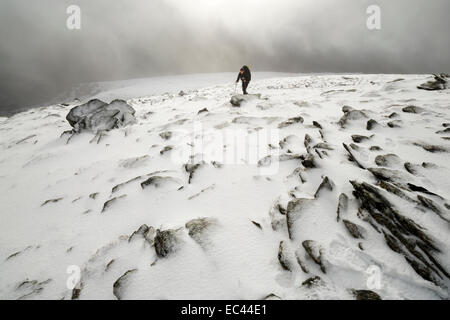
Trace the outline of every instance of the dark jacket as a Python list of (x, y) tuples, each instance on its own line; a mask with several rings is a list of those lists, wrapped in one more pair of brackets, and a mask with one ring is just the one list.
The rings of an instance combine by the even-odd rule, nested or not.
[(251, 73), (248, 67), (247, 66), (243, 66), (244, 71), (242, 75), (239, 71), (239, 73), (236, 81), (242, 80), (242, 79), (248, 82), (251, 81)]

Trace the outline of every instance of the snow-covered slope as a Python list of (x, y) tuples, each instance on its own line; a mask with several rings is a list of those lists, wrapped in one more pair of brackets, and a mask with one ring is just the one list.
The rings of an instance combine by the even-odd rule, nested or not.
[[(238, 108), (229, 103), (234, 90), (233, 84), (189, 90), (181, 86), (170, 93), (127, 100), (136, 111), (137, 124), (103, 133), (82, 133), (69, 138), (61, 132), (71, 129), (64, 117), (75, 104), (57, 105), (31, 110), (0, 121), (0, 298), (7, 299), (92, 299), (262, 299), (266, 297), (286, 299), (355, 299), (353, 290), (372, 290), (385, 299), (449, 299), (450, 232), (449, 91), (422, 91), (415, 88), (430, 77), (419, 75), (323, 75), (268, 79), (252, 82), (249, 91), (261, 95), (248, 97)], [(69, 289), (78, 266), (81, 272), (81, 283), (73, 290)]]

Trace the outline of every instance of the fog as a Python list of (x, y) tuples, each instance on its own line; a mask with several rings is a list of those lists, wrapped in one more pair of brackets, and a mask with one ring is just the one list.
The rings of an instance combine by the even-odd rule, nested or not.
[[(114, 80), (163, 75), (208, 72), (236, 71), (245, 63), (253, 70), (295, 72), (420, 73), (448, 72), (450, 64), (450, 21), (449, 16), (450, 2), (446, 0), (229, 0), (71, 0), (0, 0), (0, 114), (8, 114), (20, 108), (44, 103), (79, 83)], [(381, 30), (369, 30), (366, 25), (367, 16), (366, 9), (371, 3), (381, 7)], [(81, 8), (81, 30), (70, 30), (66, 27), (67, 7), (73, 3)]]

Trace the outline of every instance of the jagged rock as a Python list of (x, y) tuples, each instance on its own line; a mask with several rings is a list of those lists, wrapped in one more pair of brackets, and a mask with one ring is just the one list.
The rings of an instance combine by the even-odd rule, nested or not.
[(63, 200), (63, 197), (59, 198), (51, 199), (47, 200), (41, 204), (41, 207), (46, 205), (50, 203), (55, 203), (60, 201)]
[(292, 265), (291, 263), (286, 255), (286, 250), (284, 241), (281, 241), (279, 245), (278, 256), (278, 260), (282, 268), (287, 271), (292, 271)]
[(153, 176), (141, 183), (141, 188), (144, 189), (149, 186), (153, 186), (157, 188), (167, 184), (170, 183), (178, 183), (178, 180), (175, 179), (171, 177), (159, 176)]
[(438, 166), (436, 164), (428, 162), (423, 162), (422, 165), (422, 167), (428, 169), (433, 168), (437, 168)]
[(262, 228), (261, 224), (252, 220), (250, 221), (258, 228), (262, 230)]
[(142, 224), (137, 230), (132, 233), (128, 240), (128, 242), (130, 242), (137, 237), (140, 236), (143, 238), (151, 245), (153, 244), (153, 240), (156, 232), (154, 228), (152, 226), (148, 227), (146, 224)]
[(410, 197), (403, 191), (398, 187), (388, 182), (384, 181), (380, 181), (379, 184), (380, 187), (393, 194), (401, 198), (413, 203), (417, 204), (418, 202)]
[(401, 163), (401, 160), (397, 155), (393, 154), (387, 154), (385, 155), (379, 155), (375, 158), (375, 162), (378, 166), (391, 167), (397, 165)]
[(104, 212), (111, 207), (112, 204), (118, 201), (118, 200), (126, 197), (126, 194), (116, 197), (113, 198), (105, 202), (104, 204), (101, 212), (103, 213)]
[(314, 149), (321, 149), (330, 150), (334, 150), (333, 147), (332, 147), (327, 143), (321, 142), (323, 143), (318, 143), (313, 146)]
[(187, 173), (189, 173), (188, 183), (190, 184), (195, 172), (198, 168), (204, 164), (203, 162), (198, 162), (200, 163), (188, 163), (184, 165), (184, 168)]
[(407, 187), (412, 191), (424, 193), (430, 195), (435, 196), (441, 199), (445, 199), (443, 197), (437, 194), (430, 191), (423, 187), (415, 185), (411, 183), (407, 183)]
[(249, 94), (245, 95), (241, 94), (239, 94), (231, 97), (230, 103), (234, 106), (236, 107), (240, 107), (241, 106), (243, 102), (248, 102), (248, 101), (261, 98), (261, 94)]
[(344, 114), (338, 122), (339, 125), (344, 129), (349, 120), (358, 120), (362, 119), (367, 118), (366, 114), (362, 111), (353, 109), (353, 108), (347, 106), (343, 106), (342, 110)]
[(162, 155), (167, 152), (172, 150), (173, 148), (173, 146), (172, 146), (168, 145), (170, 146), (165, 146), (160, 152), (161, 156)]
[(281, 122), (278, 126), (279, 129), (284, 128), (288, 126), (292, 125), (296, 123), (303, 123), (304, 121), (303, 117), (299, 116), (298, 117), (294, 117), (287, 120), (283, 122)]
[(73, 131), (78, 133), (84, 131), (84, 130), (96, 132), (102, 131), (106, 131), (132, 124), (136, 122), (135, 114), (135, 110), (123, 100), (114, 100), (109, 104), (94, 98), (85, 104), (72, 108), (66, 117), (69, 124), (73, 127)]
[(447, 222), (450, 222), (450, 220), (445, 217), (443, 212), (439, 205), (437, 204), (432, 200), (423, 196), (419, 195), (417, 195), (418, 200), (420, 201), (423, 206), (431, 210), (435, 213), (442, 219)]
[(325, 176), (322, 181), (315, 193), (314, 196), (316, 198), (318, 197), (321, 190), (325, 188), (332, 192), (334, 185), (333, 181), (326, 176)]
[(348, 152), (349, 156), (348, 155), (349, 160), (357, 164), (360, 168), (365, 169), (366, 169), (365, 166), (360, 163), (357, 159), (354, 154), (348, 146), (344, 143), (343, 144), (343, 145), (346, 151)]
[(450, 128), (447, 128), (443, 130), (436, 131), (436, 134), (445, 134), (450, 133)]
[(312, 142), (312, 138), (309, 134), (305, 134), (304, 140), (304, 144), (305, 148), (308, 148), (309, 146)]
[(310, 240), (306, 240), (302, 242), (302, 246), (303, 246), (305, 250), (315, 263), (319, 265), (323, 273), (326, 273), (326, 269), (324, 265), (323, 256), (323, 250), (320, 245), (316, 241)]
[(374, 128), (378, 125), (379, 125), (377, 121), (373, 119), (371, 119), (367, 121), (366, 129), (368, 130), (372, 130)]
[(416, 113), (414, 114), (420, 113), (424, 111), (425, 110), (421, 108), (416, 106), (410, 105), (412, 106), (409, 106), (402, 108), (402, 111), (406, 113)]
[(351, 137), (354, 142), (356, 143), (360, 143), (362, 142), (370, 139), (371, 138), (366, 136), (360, 135), (352, 135)]
[(371, 151), (382, 151), (382, 148), (378, 146), (372, 146), (368, 149)]
[(280, 297), (272, 293), (263, 298), (263, 300), (283, 300)]
[(434, 80), (431, 80), (418, 86), (417, 88), (419, 89), (431, 91), (436, 90), (443, 90), (447, 88), (448, 80), (447, 81), (448, 75), (442, 74), (438, 75), (436, 74), (432, 76), (434, 76)]
[(387, 117), (391, 119), (394, 118), (395, 118), (399, 116), (398, 113), (394, 112), (393, 112)]
[(440, 252), (428, 235), (423, 231), (424, 229), (412, 220), (401, 215), (384, 196), (380, 193), (379, 189), (364, 182), (360, 183), (354, 181), (350, 181), (355, 190), (353, 195), (361, 201), (361, 208), (367, 211), (373, 220), (368, 222), (373, 226), (375, 222), (380, 226), (385, 236), (386, 241), (389, 247), (394, 251), (405, 256), (406, 260), (416, 272), (418, 274), (425, 279), (439, 285), (437, 278), (442, 278), (439, 271), (449, 278), (450, 276), (443, 266), (437, 261), (431, 252)]
[(400, 120), (393, 120), (395, 121), (391, 121), (386, 124), (391, 128), (400, 128), (401, 126), (402, 121)]
[(323, 285), (323, 283), (322, 279), (318, 276), (314, 276), (309, 278), (303, 282), (302, 281), (302, 286), (309, 288), (311, 288), (317, 286)]
[(364, 239), (365, 229), (362, 227), (349, 221), (344, 219), (343, 222), (346, 228), (353, 237), (357, 239)]
[(337, 220), (339, 223), (340, 217), (342, 212), (346, 211), (348, 206), (348, 197), (345, 193), (341, 193), (338, 200), (337, 213)]
[(406, 177), (404, 173), (400, 171), (384, 168), (368, 168), (367, 170), (373, 174), (377, 179), (393, 182), (397, 182), (406, 179)]
[(167, 131), (165, 132), (161, 132), (159, 135), (162, 139), (167, 140), (168, 140), (172, 137), (172, 133), (171, 131)]
[(420, 168), (420, 166), (419, 165), (415, 165), (409, 162), (405, 162), (407, 163), (404, 163), (404, 167), (406, 171), (407, 171), (411, 174), (416, 175), (419, 173), (418, 168)]
[(185, 223), (185, 227), (189, 230), (188, 231), (189, 236), (195, 240), (195, 241), (201, 245), (204, 243), (203, 238), (204, 233), (209, 230), (212, 226), (216, 224), (217, 222), (215, 219), (206, 217), (201, 218), (193, 219)]
[(197, 114), (200, 114), (205, 112), (209, 112), (207, 108), (206, 107), (204, 108), (200, 110), (199, 110)]
[(156, 235), (154, 239), (155, 250), (158, 257), (163, 258), (177, 251), (181, 241), (177, 234), (177, 230), (173, 230), (171, 229), (162, 231), (158, 229), (156, 231)]
[(113, 293), (115, 297), (119, 300), (121, 300), (123, 297), (122, 293), (124, 285), (126, 285), (126, 283), (128, 280), (131, 274), (137, 271), (137, 269), (133, 269), (126, 271), (123, 275), (116, 280), (113, 285)]
[(89, 198), (94, 199), (94, 201), (99, 194), (98, 192), (95, 193), (93, 193), (89, 195)]
[(351, 291), (354, 296), (355, 296), (356, 300), (382, 300), (380, 296), (376, 293), (372, 291), (368, 290), (358, 290), (352, 289)]
[(416, 143), (412, 143), (416, 146), (422, 147), (425, 150), (432, 153), (441, 152), (449, 152), (449, 150), (445, 147), (440, 146), (436, 145), (431, 145), (424, 143), (414, 142)]
[(316, 168), (316, 166), (315, 159), (313, 155), (309, 153), (306, 153), (308, 154), (302, 156), (301, 161), (302, 165), (306, 168)]
[(312, 124), (316, 127), (320, 129), (323, 129), (322, 125), (316, 121), (313, 121)]

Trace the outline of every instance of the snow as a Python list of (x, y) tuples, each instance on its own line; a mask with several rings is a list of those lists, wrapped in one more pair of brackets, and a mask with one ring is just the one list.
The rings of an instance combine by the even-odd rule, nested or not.
[[(420, 277), (402, 256), (388, 248), (383, 236), (357, 214), (359, 205), (349, 180), (377, 183), (373, 174), (351, 163), (341, 143), (352, 144), (351, 135), (374, 136), (357, 144), (360, 148), (354, 151), (359, 161), (368, 167), (377, 167), (374, 160), (377, 155), (395, 154), (403, 161), (389, 168), (401, 171), (410, 183), (425, 187), (443, 198), (426, 195), (439, 205), (445, 218), (449, 216), (450, 172), (448, 152), (430, 153), (413, 143), (421, 142), (450, 149), (449, 133), (436, 134), (450, 119), (448, 90), (431, 92), (419, 90), (415, 87), (431, 78), (423, 75), (256, 75), (247, 90), (262, 96), (242, 103), (240, 107), (231, 106), (230, 100), (234, 92), (235, 73), (149, 78), (100, 87), (99, 92), (82, 99), (97, 98), (106, 102), (124, 98), (136, 111), (137, 123), (106, 132), (100, 137), (88, 132), (68, 137), (60, 133), (72, 129), (64, 116), (81, 101), (34, 109), (0, 120), (0, 299), (70, 299), (73, 291), (67, 287), (69, 265), (81, 268), (81, 299), (115, 299), (112, 286), (126, 271), (135, 269), (121, 283), (120, 294), (123, 299), (262, 299), (272, 293), (284, 299), (354, 299), (349, 289), (368, 289), (369, 270), (381, 270), (380, 285), (373, 289), (384, 299), (449, 299), (449, 282), (444, 276), (439, 286)], [(385, 196), (404, 215), (424, 227), (441, 251), (434, 256), (446, 268), (450, 265), (450, 243), (449, 224), (433, 211), (385, 192)], [(156, 229), (179, 229), (180, 247), (166, 258), (157, 257), (154, 247), (142, 238), (127, 240), (143, 223)], [(305, 153), (304, 134), (311, 135), (313, 145), (325, 141), (332, 147), (322, 159), (316, 156), (317, 168), (304, 169), (299, 158), (277, 162), (278, 155)], [(340, 216), (364, 228), (366, 239), (354, 239), (336, 217), (337, 200), (342, 192), (349, 197), (348, 209)], [(295, 220), (289, 238), (285, 217), (274, 208), (278, 202), (284, 208), (295, 198), (311, 199)], [(212, 217), (217, 222), (202, 235), (202, 245), (189, 236), (185, 224), (193, 218)], [(315, 240), (323, 249), (326, 274), (306, 254), (301, 242), (306, 240)], [(369, 118), (350, 120), (343, 129), (338, 124), (345, 105), (364, 112)], [(286, 256), (292, 263), (292, 271), (283, 270), (277, 258), (280, 241), (286, 244)], [(188, 184), (189, 174), (184, 167), (191, 154), (200, 165)], [(141, 183), (151, 176), (170, 177), (160, 185), (142, 188)], [(315, 200), (313, 196), (325, 175), (333, 181), (333, 190), (323, 189)], [(319, 275), (325, 284), (309, 288), (301, 283), (315, 275)], [(417, 176), (410, 174), (403, 167), (404, 161), (419, 165)], [(425, 109), (421, 114), (404, 113), (402, 107), (414, 105)], [(301, 116), (305, 121), (278, 128), (281, 122)], [(308, 268), (309, 274), (304, 273), (296, 261), (296, 251)], [(380, 124), (372, 130), (366, 130), (366, 121), (373, 118)], [(401, 119), (400, 128), (389, 128), (387, 122)], [(257, 166), (258, 161), (270, 155), (269, 166)], [(271, 216), (280, 219), (281, 225), (274, 231)], [(302, 182), (294, 171), (299, 168), (306, 181)], [(312, 121), (317, 121), (323, 127), (322, 136)], [(380, 146), (383, 151), (370, 151), (369, 146)], [(421, 162), (429, 162), (436, 165), (425, 169)], [(104, 202), (115, 199), (104, 211)], [(174, 148), (161, 154), (166, 145)], [(278, 142), (287, 137), (282, 149)], [(415, 199), (416, 193), (404, 191)], [(399, 117), (388, 118), (395, 111)], [(159, 135), (169, 131), (172, 135)]]

